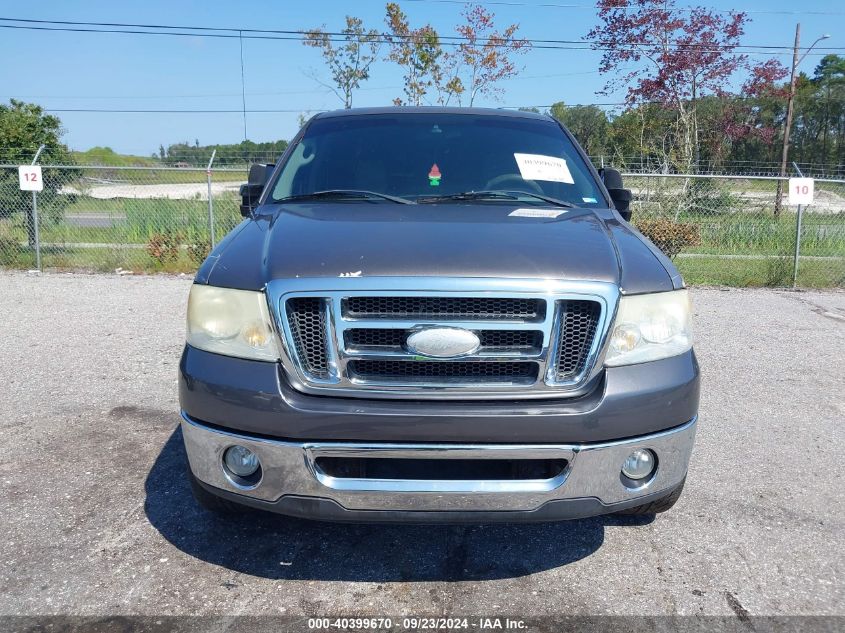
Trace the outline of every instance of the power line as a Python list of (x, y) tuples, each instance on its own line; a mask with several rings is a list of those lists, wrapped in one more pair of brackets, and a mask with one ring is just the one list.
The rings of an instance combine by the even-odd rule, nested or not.
[[(123, 29), (102, 29), (16, 25), (0, 24), (0, 28), (47, 31), (93, 33), (196, 37), (206, 37), (228, 39), (236, 39), (240, 37), (236, 34), (187, 33), (166, 31), (146, 31)], [(577, 45), (577, 40), (568, 45), (562, 40), (560, 45), (540, 44), (543, 40), (521, 39), (530, 43), (532, 49), (547, 50), (573, 50), (600, 51), (617, 50), (613, 48), (592, 45)], [(749, 45), (725, 46), (712, 46), (708, 48), (702, 45), (688, 44), (677, 44), (673, 46), (697, 49), (703, 53), (710, 53), (756, 48)], [(244, 35), (242, 39), (290, 41), (300, 41), (305, 33), (299, 36)], [(738, 50), (743, 55), (789, 56), (793, 54), (786, 49), (780, 52), (772, 50)], [(346, 38), (329, 35), (328, 42), (346, 42)], [(818, 51), (832, 51), (845, 50), (845, 47), (825, 48), (817, 47)], [(390, 40), (386, 39), (377, 39), (367, 40), (375, 43), (390, 44)], [(461, 42), (441, 42), (442, 45), (458, 47)], [(825, 56), (822, 52), (812, 53), (808, 56)], [(508, 45), (504, 44), (489, 44), (493, 47), (503, 47)], [(641, 50), (635, 46), (626, 46), (631, 50)], [(777, 48), (773, 46), (757, 48)]]
[[(147, 24), (46, 20), (22, 18), (0, 18), (3, 22), (21, 22), (37, 24), (56, 24), (78, 26), (105, 27), (116, 27), (138, 29), (174, 29), (184, 31), (194, 31), (220, 33), (219, 37), (240, 37), (241, 33), (296, 36), (291, 38), (269, 38), (273, 39), (291, 39), (298, 40), (310, 33), (306, 30), (300, 29), (289, 30), (273, 29), (256, 29), (229, 27), (216, 27), (180, 25)], [(541, 39), (537, 38), (513, 38), (540, 44), (570, 44), (599, 43), (594, 40)], [(780, 49), (792, 51), (793, 46), (777, 45), (755, 45), (724, 46), (721, 48), (749, 48)], [(469, 37), (461, 36), (441, 35), (439, 39), (460, 42), (468, 41)], [(381, 32), (377, 37), (387, 41), (387, 37), (400, 38), (411, 38), (411, 35), (401, 36)], [(674, 43), (679, 47), (703, 48), (711, 46), (691, 43)], [(816, 50), (845, 50), (845, 47), (820, 47)], [(325, 33), (330, 36), (346, 36), (346, 33), (334, 31)], [(173, 35), (197, 36), (191, 33), (165, 33)], [(154, 31), (142, 31), (137, 33), (133, 31), (134, 34), (154, 34)]]
[[(74, 113), (138, 113), (161, 114), (175, 114), (179, 113), (194, 114), (225, 114), (232, 113), (241, 114), (245, 110), (240, 109), (125, 109), (93, 108), (43, 108), (44, 111), (51, 112)], [(244, 112), (251, 113), (301, 113), (303, 109), (248, 109)], [(316, 112), (326, 110), (314, 110)]]
[[(83, 32), (194, 37), (210, 37), (228, 39), (292, 40), (297, 41), (308, 35), (307, 30), (284, 30), (151, 24), (143, 24), (49, 20), (22, 18), (0, 18), (0, 22), (22, 22), (26, 24), (0, 24), (0, 28), (51, 31)], [(726, 45), (700, 44), (677, 42), (671, 45), (677, 48), (699, 49), (703, 52), (736, 51), (752, 54), (791, 54), (792, 46), (752, 44)], [(529, 42), (533, 48), (575, 50), (609, 50), (597, 45), (602, 43), (596, 40), (570, 40), (560, 39), (514, 38), (515, 40)], [(440, 36), (442, 45), (457, 46), (469, 40), (462, 36)], [(326, 32), (332, 42), (346, 41), (347, 34), (340, 32)], [(390, 43), (390, 39), (398, 36), (382, 33), (373, 41), (379, 43)], [(818, 47), (816, 51), (845, 51), (845, 47)], [(495, 44), (491, 46), (507, 46), (507, 43)], [(772, 52), (780, 50), (789, 52), (780, 53)], [(630, 46), (626, 48), (636, 49), (640, 47)], [(812, 55), (824, 55), (820, 52)]]
[[(544, 2), (534, 3), (501, 0), (475, 0), (480, 5), (536, 8), (573, 9), (596, 11), (596, 5), (565, 4)], [(711, 9), (714, 13), (739, 13), (773, 15), (813, 15), (832, 16), (845, 15), (845, 12), (828, 11), (770, 10), (744, 10), (740, 11)], [(454, 4), (465, 5), (468, 0), (404, 0), (407, 2), (441, 4)], [(691, 12), (697, 9), (693, 7), (676, 7), (672, 10), (683, 12)], [(637, 11), (649, 10), (637, 6)], [(626, 9), (620, 5), (619, 9)], [(653, 9), (656, 11), (661, 9)]]

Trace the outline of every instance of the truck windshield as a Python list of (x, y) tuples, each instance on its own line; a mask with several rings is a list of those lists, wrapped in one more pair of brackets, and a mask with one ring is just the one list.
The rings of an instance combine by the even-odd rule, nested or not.
[[(555, 122), (539, 119), (483, 114), (435, 113), (398, 113), (392, 114), (348, 115), (316, 119), (309, 126), (275, 181), (271, 196), (273, 201), (335, 191), (346, 200), (385, 200), (372, 196), (342, 196), (341, 192), (369, 192), (424, 202), (444, 200), (498, 203), (519, 200), (521, 204), (544, 204), (542, 196), (581, 206), (607, 206), (587, 165), (568, 138)], [(471, 192), (524, 192), (540, 196), (458, 196)], [(318, 199), (331, 198), (323, 194)]]

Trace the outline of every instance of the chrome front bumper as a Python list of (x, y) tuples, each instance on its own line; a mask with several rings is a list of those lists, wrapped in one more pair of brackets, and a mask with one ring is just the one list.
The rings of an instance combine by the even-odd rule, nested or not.
[[(182, 432), (192, 472), (210, 491), (233, 500), (279, 512), (317, 518), (342, 519), (347, 512), (352, 520), (379, 513), (393, 513), (394, 520), (412, 520), (413, 514), (454, 513), (533, 513), (547, 505), (561, 506), (563, 502), (580, 502), (578, 511), (557, 513), (549, 518), (567, 518), (610, 512), (658, 497), (681, 484), (687, 471), (696, 429), (696, 420), (660, 433), (611, 442), (566, 445), (398, 444), (331, 442), (290, 442), (246, 436), (207, 427), (183, 414)], [(552, 479), (455, 481), (438, 479), (416, 480), (337, 478), (322, 472), (315, 462), (321, 457), (374, 457), (392, 459), (566, 459), (567, 467)], [(261, 480), (248, 488), (231, 479), (222, 466), (223, 451), (236, 443), (247, 447), (257, 454), (262, 464)], [(628, 454), (636, 448), (649, 448), (657, 454), (657, 472), (645, 483), (635, 487), (621, 476), (621, 465)], [(316, 509), (316, 501), (334, 509), (330, 512)]]

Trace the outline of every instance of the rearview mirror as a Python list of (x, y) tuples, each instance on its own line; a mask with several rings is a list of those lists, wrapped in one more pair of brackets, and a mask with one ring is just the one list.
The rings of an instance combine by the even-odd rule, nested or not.
[(257, 206), (262, 193), (265, 186), (269, 180), (274, 168), (274, 164), (252, 164), (249, 169), (248, 182), (240, 187), (239, 193), (242, 198), (242, 203), (240, 207), (241, 216), (248, 217)]
[(633, 196), (631, 190), (624, 188), (622, 177), (619, 171), (611, 168), (605, 168), (599, 171), (601, 175), (615, 208), (626, 221), (630, 221), (632, 213), (630, 206)]

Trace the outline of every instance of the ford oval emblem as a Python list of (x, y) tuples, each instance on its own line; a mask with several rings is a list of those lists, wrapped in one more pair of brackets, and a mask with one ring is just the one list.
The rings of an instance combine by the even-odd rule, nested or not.
[(406, 347), (412, 353), (435, 358), (452, 358), (467, 355), (476, 351), (480, 345), (480, 338), (471, 331), (459, 328), (443, 327), (433, 327), (414, 332), (407, 338)]

